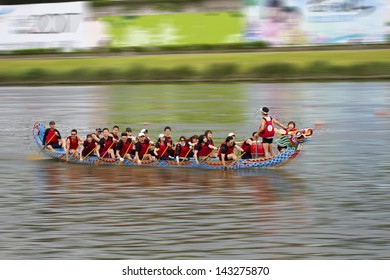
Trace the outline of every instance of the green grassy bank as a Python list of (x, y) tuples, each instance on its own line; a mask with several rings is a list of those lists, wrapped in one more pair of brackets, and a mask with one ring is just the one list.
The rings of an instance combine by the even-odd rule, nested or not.
[(42, 59), (18, 59), (14, 58), (0, 60), (0, 84), (15, 84), (28, 83), (32, 84), (59, 83), (108, 83), (121, 82), (125, 83), (138, 82), (165, 81), (169, 82), (186, 81), (265, 80), (274, 80), (273, 81), (310, 79), (323, 80), (359, 78), (359, 79), (382, 78), (390, 78), (390, 50), (370, 50), (283, 52), (242, 53), (192, 54), (124, 56), (84, 58), (80, 57), (70, 58)]

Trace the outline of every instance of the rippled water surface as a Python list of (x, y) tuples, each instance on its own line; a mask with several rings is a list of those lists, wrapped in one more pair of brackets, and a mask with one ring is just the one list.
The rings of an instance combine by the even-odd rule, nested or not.
[[(0, 119), (2, 130), (0, 136), (0, 259), (390, 259), (390, 82), (364, 83), (228, 84), (156, 85), (61, 87), (0, 87)], [(221, 171), (114, 166), (89, 166), (57, 162), (40, 156), (31, 136), (32, 125), (38, 121), (46, 124), (55, 119), (63, 136), (70, 134), (70, 129), (77, 128), (82, 136), (98, 127), (119, 125), (122, 130), (130, 126), (135, 132), (147, 126), (153, 139), (159, 134), (165, 125), (171, 125), (174, 139), (211, 129), (218, 143), (233, 130), (241, 141), (258, 128), (261, 106), (270, 106), (272, 115), (284, 123), (294, 119), (300, 127), (311, 127), (315, 129), (312, 141), (306, 144), (300, 156), (289, 165), (272, 169), (221, 172)]]

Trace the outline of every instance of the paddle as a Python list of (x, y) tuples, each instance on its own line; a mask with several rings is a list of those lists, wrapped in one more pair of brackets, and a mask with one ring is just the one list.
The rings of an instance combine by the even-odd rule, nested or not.
[(143, 156), (141, 160), (142, 162), (144, 160), (145, 156), (148, 152), (151, 147), (151, 144), (149, 144), (146, 150), (146, 151)]
[(199, 161), (201, 163), (205, 162), (207, 159), (208, 161), (208, 159), (210, 156), (214, 151), (214, 148), (204, 159)]
[[(138, 161), (141, 161), (142, 162), (144, 160), (145, 156), (148, 152), (151, 146), (151, 144), (149, 144), (149, 145), (141, 160), (139, 160), (139, 158), (137, 154)], [(138, 164), (140, 164), (139, 162)]]
[[(111, 148), (115, 142), (114, 139), (112, 143), (107, 150), (105, 152), (101, 158), (105, 158), (104, 157)], [(101, 160), (99, 158), (96, 162), (96, 165), (99, 165)]]
[(167, 146), (161, 155), (159, 159), (156, 160), (155, 163), (158, 163), (161, 159), (162, 156), (164, 155), (168, 148), (168, 146)]
[(82, 161), (86, 159), (97, 147), (96, 145), (84, 158), (83, 160), (82, 155), (80, 157), (81, 162)]
[(256, 148), (256, 153), (255, 158), (259, 157), (258, 156), (258, 147), (257, 138), (255, 142)]
[(68, 162), (75, 154), (80, 147), (81, 147), (82, 143), (80, 144), (79, 145), (74, 151), (68, 159), (66, 159), (66, 162)]
[(226, 169), (230, 169), (242, 156), (247, 152), (243, 152), (238, 158), (237, 156), (237, 159), (232, 162)]
[[(125, 159), (127, 154), (128, 154), (128, 152), (130, 148), (131, 146), (132, 148), (132, 143), (130, 143), (125, 153), (123, 158)], [(120, 161), (118, 164), (119, 166), (122, 165), (123, 165), (123, 161)]]
[(40, 153), (45, 149), (50, 142), (54, 137), (55, 136), (56, 136), (55, 132), (49, 140), (48, 140), (44, 146), (39, 152)]
[(178, 165), (181, 165), (187, 157), (192, 149), (192, 147), (190, 147), (190, 148), (185, 156), (182, 160), (180, 164)]
[(54, 134), (46, 143), (43, 147), (44, 148), (41, 148), (39, 152), (35, 154), (33, 154), (27, 157), (27, 159), (32, 160), (38, 160), (42, 159), (42, 156), (40, 154), (47, 146), (54, 137), (56, 135)]

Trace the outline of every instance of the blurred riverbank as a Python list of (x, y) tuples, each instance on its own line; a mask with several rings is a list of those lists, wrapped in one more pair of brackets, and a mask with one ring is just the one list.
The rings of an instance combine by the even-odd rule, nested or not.
[(369, 80), (390, 79), (390, 49), (359, 49), (357, 50), (329, 50), (313, 51), (279, 52), (210, 53), (162, 54), (133, 56), (83, 57), (30, 58), (20, 59), (20, 57), (3, 59), (0, 74), (0, 85), (44, 85), (67, 84), (98, 84), (175, 82), (242, 81), (280, 82), (287, 81), (300, 81)]

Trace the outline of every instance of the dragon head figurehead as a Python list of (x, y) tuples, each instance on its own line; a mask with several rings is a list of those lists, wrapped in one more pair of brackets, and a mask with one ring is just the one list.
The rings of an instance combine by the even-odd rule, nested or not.
[(309, 128), (305, 128), (305, 129), (298, 130), (287, 132), (284, 134), (278, 139), (276, 141), (277, 144), (283, 147), (291, 148), (295, 148), (300, 144), (306, 142), (311, 137), (313, 133), (313, 129)]

